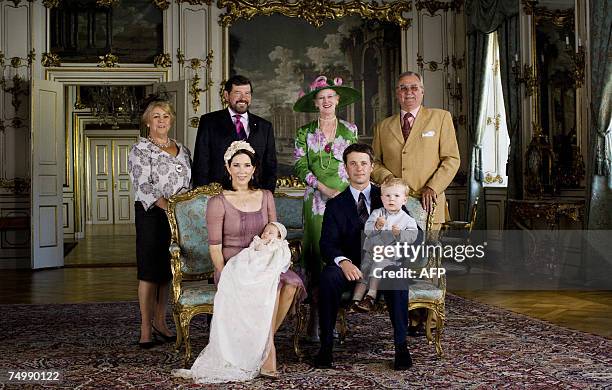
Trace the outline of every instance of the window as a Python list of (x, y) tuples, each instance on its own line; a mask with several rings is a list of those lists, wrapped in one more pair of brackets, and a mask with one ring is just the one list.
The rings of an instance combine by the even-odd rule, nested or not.
[(510, 141), (507, 128), (499, 64), (499, 49), (497, 33), (493, 32), (488, 37), (488, 43), (483, 97), (479, 121), (479, 125), (482, 130), (481, 134), (483, 185), (490, 186), (507, 187), (507, 181), (506, 166)]

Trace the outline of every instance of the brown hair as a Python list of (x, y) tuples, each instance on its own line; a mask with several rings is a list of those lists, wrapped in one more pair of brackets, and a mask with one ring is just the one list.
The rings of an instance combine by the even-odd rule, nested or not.
[(401, 178), (398, 178), (390, 176), (390, 177), (386, 178), (381, 185), (381, 189), (396, 186), (400, 186), (404, 187), (406, 196), (409, 196), (409, 188), (404, 182)]
[[(233, 159), (237, 156), (241, 154), (247, 155), (250, 159), (251, 163), (255, 169), (253, 173), (252, 179), (248, 182), (248, 189), (253, 190), (259, 189), (259, 161), (256, 155), (250, 151), (245, 149), (238, 149), (227, 162), (227, 167), (231, 166)], [(222, 183), (222, 187), (226, 190), (235, 191), (231, 181), (231, 177), (227, 169), (225, 169), (224, 176)]]
[(355, 152), (360, 153), (364, 153), (368, 155), (371, 163), (375, 162), (374, 161), (374, 152), (371, 146), (367, 144), (361, 143), (355, 143), (350, 145), (344, 150), (343, 155), (343, 161), (346, 166), (347, 161), (347, 157), (349, 153)]

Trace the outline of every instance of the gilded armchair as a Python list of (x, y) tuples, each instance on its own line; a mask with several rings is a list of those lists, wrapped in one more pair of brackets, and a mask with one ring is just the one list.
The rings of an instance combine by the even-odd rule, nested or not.
[[(444, 330), (445, 314), (446, 276), (443, 272), (442, 275), (431, 273), (427, 277), (415, 279), (414, 284), (409, 285), (409, 311), (421, 308), (427, 309), (427, 316), (425, 328), (427, 340), (430, 344), (434, 342), (438, 357), (443, 357), (441, 342), (441, 336)], [(439, 232), (433, 230), (436, 203), (429, 214), (422, 208), (420, 196), (411, 193), (406, 204), (406, 208), (411, 216), (417, 221), (417, 225), (425, 232), (425, 245), (432, 247), (441, 245), (438, 240)], [(410, 268), (416, 271), (416, 276), (420, 276), (422, 271), (442, 268), (442, 258), (439, 251), (430, 251), (427, 256), (415, 261)], [(435, 337), (431, 334), (435, 322)]]
[[(440, 339), (443, 331), (445, 318), (446, 275), (431, 278), (415, 279), (414, 283), (409, 286), (408, 310), (423, 308), (427, 310), (426, 329), (427, 340), (430, 344), (435, 342), (436, 350), (438, 357), (443, 357), (443, 352)], [(419, 228), (425, 232), (425, 244), (438, 245), (437, 240), (438, 233), (432, 230), (436, 204), (429, 214), (421, 207), (420, 195), (411, 192), (406, 204), (406, 208), (411, 216), (416, 220)], [(431, 255), (415, 261), (410, 267), (418, 277), (423, 269), (441, 268), (441, 257), (433, 253)], [(347, 333), (346, 312), (346, 303), (350, 302), (351, 292), (343, 293), (342, 300), (345, 305), (339, 310), (339, 342), (343, 343)], [(432, 333), (435, 320), (435, 338)]]
[(206, 210), (209, 198), (221, 192), (222, 188), (217, 183), (197, 188), (186, 193), (170, 197), (168, 209), (168, 217), (171, 229), (171, 242), (170, 246), (172, 275), (172, 308), (177, 334), (176, 347), (177, 352), (184, 342), (185, 350), (184, 365), (191, 359), (191, 350), (189, 328), (190, 322), (193, 317), (202, 313), (212, 314), (216, 286), (208, 281), (213, 276), (214, 268), (209, 256), (208, 237), (208, 229), (206, 225)]

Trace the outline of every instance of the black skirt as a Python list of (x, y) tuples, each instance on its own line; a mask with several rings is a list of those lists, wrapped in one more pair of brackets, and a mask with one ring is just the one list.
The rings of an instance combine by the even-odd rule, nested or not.
[(164, 210), (156, 206), (152, 206), (149, 210), (145, 210), (141, 202), (137, 200), (135, 207), (136, 242), (137, 262), (137, 279), (157, 283), (164, 283), (170, 281), (172, 277), (170, 262), (169, 246), (171, 237), (171, 232), (167, 216)]

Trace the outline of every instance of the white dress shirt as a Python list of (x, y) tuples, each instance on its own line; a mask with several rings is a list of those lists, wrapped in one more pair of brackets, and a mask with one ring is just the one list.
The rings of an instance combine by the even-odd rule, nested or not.
[(240, 119), (244, 127), (247, 138), (250, 134), (249, 123), (248, 116), (248, 112), (246, 112), (242, 114), (237, 113), (234, 111), (229, 107), (228, 108), (232, 121), (232, 123), (235, 123), (235, 115), (240, 115)]

